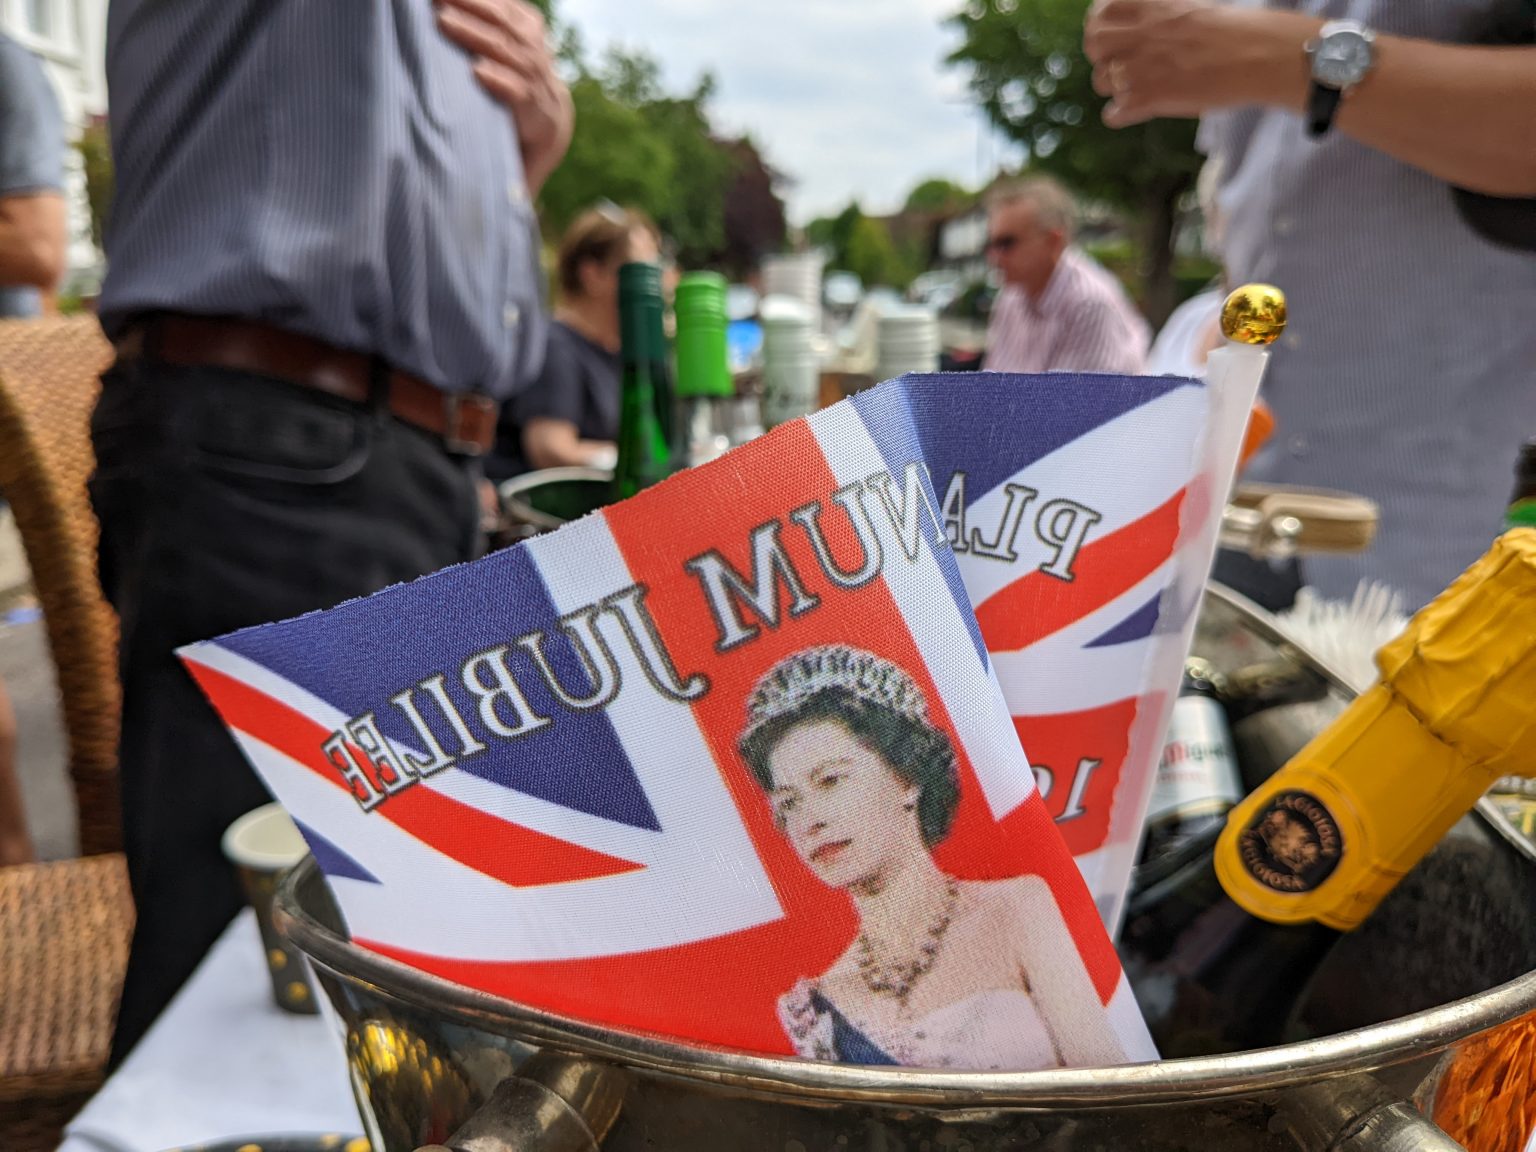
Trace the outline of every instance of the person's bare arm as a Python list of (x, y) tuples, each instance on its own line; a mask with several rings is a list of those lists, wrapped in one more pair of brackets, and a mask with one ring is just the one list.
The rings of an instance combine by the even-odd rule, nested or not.
[[(1342, 104), (1334, 129), (1449, 183), (1494, 196), (1536, 197), (1536, 47), (1480, 47), (1377, 35), (1375, 68)], [(1089, 15), (1083, 44), (1094, 66), (1095, 89), (1112, 98), (1104, 113), (1105, 122), (1117, 128), (1160, 117), (1192, 117), (1219, 108), (1253, 103), (1303, 112), (1311, 69), (1303, 47), (1324, 21), (1302, 13), (1233, 7), (1202, 0), (1098, 0)]]
[(56, 192), (43, 192), (35, 194), (0, 196), (0, 285), (34, 287), (46, 292), (54, 291), (63, 276), (66, 263), (66, 221), (64, 199)]
[(525, 426), (522, 433), (524, 453), (530, 465), (537, 469), (565, 466), (583, 466), (612, 467), (616, 447), (611, 442), (585, 440), (580, 438), (577, 426), (569, 421), (546, 418), (535, 418)]

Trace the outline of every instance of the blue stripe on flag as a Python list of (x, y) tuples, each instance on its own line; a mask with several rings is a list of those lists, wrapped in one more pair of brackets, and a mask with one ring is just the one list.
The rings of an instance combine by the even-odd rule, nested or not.
[[(912, 390), (912, 420), (922, 432), (925, 455), (932, 465), (934, 484), (944, 485), (957, 466), (967, 471), (966, 493), (971, 504), (1031, 465), (1124, 414), (1184, 387), (1204, 387), (1202, 382), (1180, 377), (1138, 377), (1065, 373), (1022, 375), (982, 372), (919, 377), (931, 385)], [(1008, 420), (1008, 413), (1031, 413), (1030, 420)], [(988, 435), (978, 440), (978, 429), (988, 429)]]
[(1084, 646), (1088, 648), (1099, 648), (1120, 645), (1147, 638), (1154, 634), (1159, 620), (1161, 595), (1154, 597), (1121, 622)]
[[(526, 549), (514, 548), (486, 557), (474, 581), (444, 571), (389, 590), (387, 607), (376, 600), (356, 600), (332, 609), (309, 628), (249, 629), (221, 639), (220, 644), (300, 686), (350, 716), (374, 710), (381, 730), (396, 743), (424, 752), (423, 743), (404, 714), (388, 699), (404, 687), (443, 673), (450, 700), (488, 750), (459, 760), (454, 767), (504, 787), (607, 820), (654, 831), (661, 826), (614, 728), (602, 710), (574, 712), (557, 701), (526, 652), (514, 646), (505, 661), (535, 712), (558, 721), (511, 740), (487, 734), (480, 720), (478, 703), (461, 681), (460, 664), (466, 655), (512, 644), (515, 638), (538, 629), (546, 634), (544, 651), (566, 690), (581, 694), (592, 687), (573, 644), (557, 624), (558, 614)], [(413, 701), (450, 756), (461, 749), (445, 717), (426, 692), (416, 692)]]
[(329, 878), (347, 878), (375, 884), (382, 882), (352, 857), (344, 852), (332, 842), (301, 821), (293, 821), (304, 837), (321, 871)]
[[(882, 386), (854, 395), (852, 403), (896, 484), (900, 486), (908, 463), (924, 459), (909, 404), (916, 391), (904, 387)], [(983, 668), (990, 668), (988, 651), (953, 553), (947, 548), (935, 551), (941, 572), (966, 624)], [(939, 507), (938, 499), (929, 482), (925, 482), (935, 515)]]

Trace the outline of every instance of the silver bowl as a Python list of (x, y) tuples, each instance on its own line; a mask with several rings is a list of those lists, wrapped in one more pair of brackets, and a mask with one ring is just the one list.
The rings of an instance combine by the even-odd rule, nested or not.
[[(1494, 1074), (1504, 1048), (1536, 1023), (1536, 849), (1487, 803), (1461, 821), (1362, 928), (1342, 939), (1319, 972), (1298, 1020), (1312, 1037), (1272, 1049), (1130, 1066), (1013, 1073), (948, 1072), (827, 1065), (703, 1046), (571, 1020), (435, 978), (352, 945), (312, 859), (288, 875), (274, 907), (278, 929), (308, 956), (344, 1042), (364, 1128), (378, 1152), (404, 1152), (447, 1143), (461, 1152), (1021, 1152), (1183, 1152), (1226, 1149), (1344, 1152), (1462, 1148), (1434, 1123), (1459, 1111), (1442, 1086)], [(1228, 649), (1247, 659), (1254, 651), (1308, 663), (1259, 610), (1223, 593), (1207, 603), (1197, 650), (1219, 662)], [(1348, 685), (1330, 680), (1330, 690), (1347, 698)], [(1505, 1090), (1530, 1093), (1536, 1086), (1511, 1084)]]

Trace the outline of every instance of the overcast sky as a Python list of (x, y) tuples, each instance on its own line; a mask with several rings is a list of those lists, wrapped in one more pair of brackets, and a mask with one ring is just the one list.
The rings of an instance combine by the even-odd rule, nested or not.
[(557, 0), (556, 13), (579, 28), (589, 55), (596, 58), (610, 43), (643, 49), (660, 61), (669, 91), (689, 90), (705, 70), (714, 72), (718, 86), (711, 112), (718, 128), (731, 134), (750, 132), (774, 166), (795, 180), (785, 191), (793, 223), (836, 212), (854, 197), (872, 214), (896, 210), (912, 186), (927, 176), (943, 176), (971, 186), (989, 177), (1000, 159), (1012, 159), (1006, 145), (980, 124), (980, 115), (966, 102), (963, 72), (942, 66), (954, 36), (940, 24), (961, 0)]

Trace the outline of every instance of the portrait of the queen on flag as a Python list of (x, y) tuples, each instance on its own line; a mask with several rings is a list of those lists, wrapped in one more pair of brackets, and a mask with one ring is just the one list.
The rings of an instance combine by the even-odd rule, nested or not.
[(868, 653), (833, 644), (793, 654), (770, 671), (753, 691), (741, 752), (771, 801), (776, 825), (808, 868), (829, 887), (849, 894), (858, 918), (858, 932), (849, 948), (821, 976), (801, 980), (779, 1000), (780, 1017), (798, 1055), (825, 1060), (930, 1067), (967, 1066), (1015, 1070), (1119, 1063), (1125, 1056), (1048, 885), (1036, 874), (996, 880), (959, 880), (938, 864), (932, 850), (948, 836), (960, 797), (955, 753), (947, 733), (929, 722), (923, 690), (895, 664)]
[[(955, 524), (942, 503), (971, 412), (974, 475), (1003, 484), (1036, 456), (1148, 403), (1194, 423), (1161, 447), (1185, 470), (1201, 436), (1203, 384), (1180, 379), (1080, 378), (1099, 398), (1062, 404), (1059, 435), (999, 401), (1040, 395), (1025, 378), (990, 376), (942, 423), (949, 458), (938, 484), (915, 412), (961, 398), (970, 381), (904, 377), (800, 420), (563, 528), (476, 561), (321, 612), (185, 647), (182, 659), (268, 786), (298, 823), (358, 945), (445, 979), (578, 1020), (760, 1053), (865, 1064), (1016, 1070), (1148, 1060), (1156, 1056), (1096, 905), (1035, 780), (952, 546)], [(1045, 546), (1038, 565), (1068, 575), (1095, 521), (1056, 503), (1031, 531)]]

